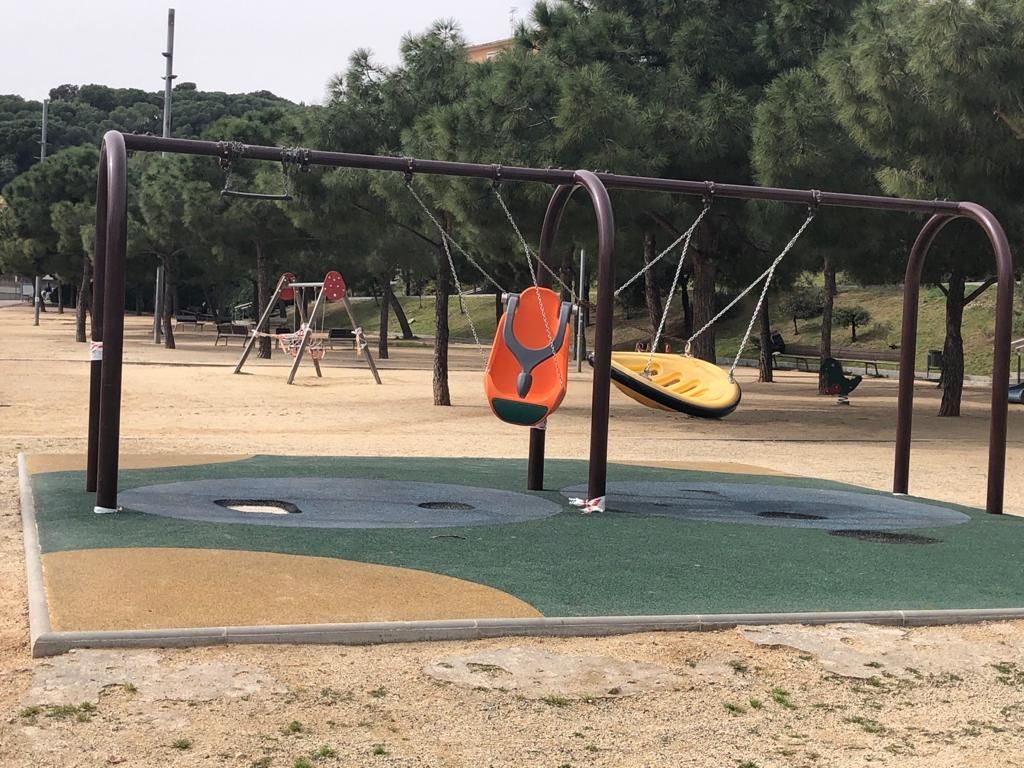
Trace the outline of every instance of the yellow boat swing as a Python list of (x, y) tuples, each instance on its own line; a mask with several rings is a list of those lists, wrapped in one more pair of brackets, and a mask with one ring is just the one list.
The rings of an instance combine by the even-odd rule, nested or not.
[[(637, 402), (648, 407), (704, 418), (722, 418), (733, 412), (741, 401), (742, 391), (733, 376), (763, 305), (769, 285), (780, 262), (792, 249), (815, 216), (815, 208), (810, 208), (804, 223), (769, 267), (705, 325), (687, 339), (683, 355), (658, 352), (667, 317), (693, 233), (709, 210), (707, 201), (703, 210), (688, 230), (615, 292), (616, 296), (651, 268), (680, 242), (684, 241), (679, 260), (661, 319), (649, 352), (613, 352), (611, 356), (611, 381), (620, 391)], [(691, 343), (763, 281), (763, 286), (756, 306), (728, 373), (715, 364), (690, 356)]]

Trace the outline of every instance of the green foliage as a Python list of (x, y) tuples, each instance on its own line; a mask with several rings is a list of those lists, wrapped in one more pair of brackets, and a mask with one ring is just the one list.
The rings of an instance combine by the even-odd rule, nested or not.
[(861, 306), (854, 306), (852, 307), (836, 307), (833, 311), (833, 321), (836, 326), (841, 327), (849, 327), (851, 331), (851, 341), (857, 342), (857, 327), (866, 325), (871, 319), (870, 311)]
[(805, 283), (797, 285), (784, 296), (779, 304), (777, 312), (793, 322), (794, 333), (799, 333), (797, 324), (797, 320), (814, 318), (822, 314), (825, 299), (823, 290)]

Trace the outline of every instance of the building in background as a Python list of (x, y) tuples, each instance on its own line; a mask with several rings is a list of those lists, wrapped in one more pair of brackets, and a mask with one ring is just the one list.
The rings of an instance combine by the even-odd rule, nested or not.
[(494, 58), (503, 51), (512, 47), (514, 43), (514, 37), (475, 45), (467, 47), (467, 55), (470, 61), (474, 63), (481, 63), (490, 59)]

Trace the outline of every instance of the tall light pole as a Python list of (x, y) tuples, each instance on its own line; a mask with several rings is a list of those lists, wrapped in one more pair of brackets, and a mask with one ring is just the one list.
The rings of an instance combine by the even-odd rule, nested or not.
[[(164, 80), (164, 98), (162, 136), (166, 138), (170, 136), (172, 92), (173, 80), (178, 76), (173, 73), (173, 53), (175, 9), (169, 8), (168, 13), (166, 50), (162, 53), (166, 61)], [(163, 259), (161, 258), (156, 269), (154, 309), (153, 332), (153, 340), (155, 344), (161, 344), (162, 330), (161, 326), (165, 297), (165, 280)]]
[[(45, 161), (47, 148), (48, 110), (49, 99), (43, 99), (42, 120), (39, 161)], [(34, 280), (34, 326), (38, 326), (40, 321), (40, 311), (42, 306), (41, 287), (41, 279), (37, 273)]]

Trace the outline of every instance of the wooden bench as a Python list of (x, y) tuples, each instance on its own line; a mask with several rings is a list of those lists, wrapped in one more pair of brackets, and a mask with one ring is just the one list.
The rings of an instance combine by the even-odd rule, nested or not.
[(328, 330), (328, 335), (327, 342), (330, 348), (334, 350), (334, 342), (339, 341), (346, 340), (351, 342), (351, 346), (354, 350), (356, 346), (356, 335), (353, 329), (343, 328), (333, 328)]
[(174, 315), (176, 329), (190, 324), (196, 330), (202, 331), (206, 321), (205, 317), (201, 317), (195, 313), (185, 312), (179, 312)]
[[(841, 363), (851, 366), (863, 366), (866, 376), (873, 370), (874, 377), (880, 377), (879, 363), (900, 363), (900, 353), (898, 349), (876, 350), (857, 350), (845, 348), (834, 348), (832, 356)], [(819, 348), (814, 346), (786, 344), (786, 352), (773, 352), (773, 359), (793, 359), (796, 370), (817, 371), (820, 366), (820, 359)], [(814, 367), (810, 367), (813, 361)]]
[(224, 341), (226, 347), (230, 339), (237, 338), (244, 343), (249, 334), (249, 326), (231, 323), (218, 323), (216, 326), (217, 332), (215, 340), (215, 347), (223, 337)]

